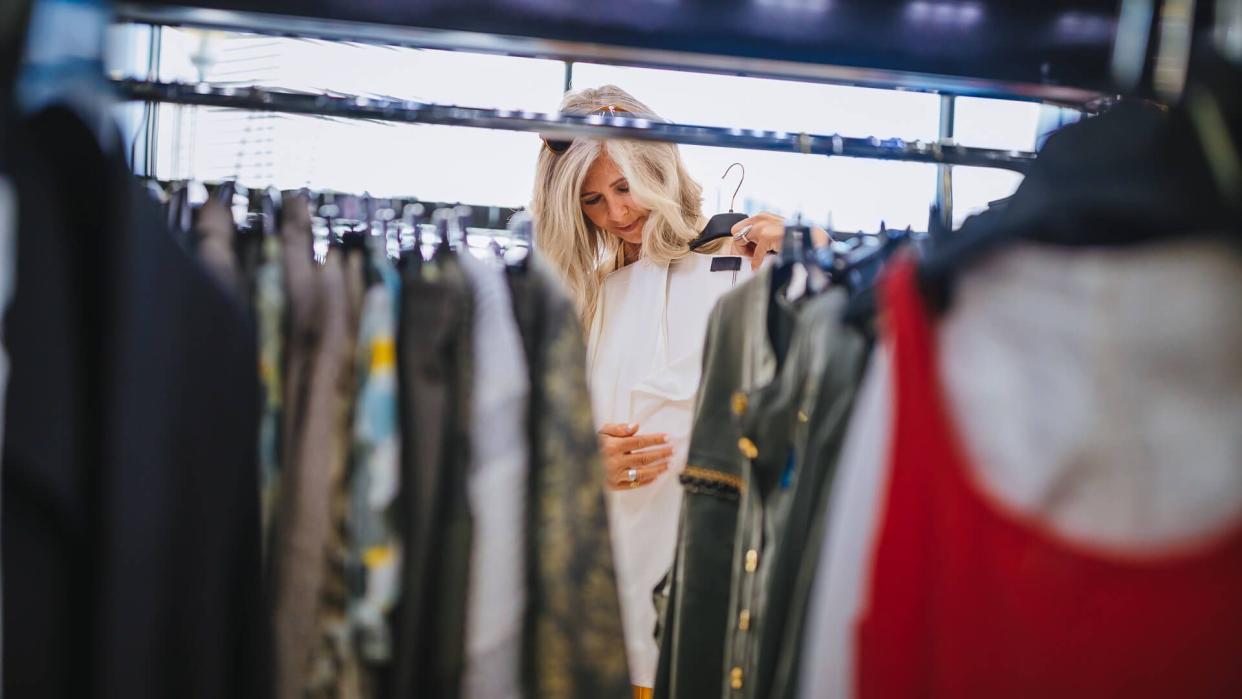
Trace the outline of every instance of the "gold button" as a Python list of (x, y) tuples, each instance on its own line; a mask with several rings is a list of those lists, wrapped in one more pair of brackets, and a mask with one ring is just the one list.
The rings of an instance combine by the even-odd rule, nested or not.
[(757, 569), (759, 557), (758, 551), (754, 549), (751, 549), (746, 552), (745, 559), (745, 569), (747, 573), (754, 573)]
[(758, 458), (758, 449), (754, 442), (749, 439), (750, 438), (742, 437), (738, 442), (739, 449), (743, 455), (752, 460)]
[(742, 610), (739, 615), (738, 626), (739, 630), (745, 631), (749, 630), (751, 614), (749, 610)]
[(739, 690), (743, 688), (743, 670), (739, 667), (733, 667), (730, 674), (731, 680), (731, 687), (735, 690)]
[(733, 394), (731, 400), (731, 406), (733, 414), (737, 416), (741, 416), (746, 412), (748, 405), (748, 398), (746, 394), (740, 391)]
[(799, 411), (797, 415), (799, 422), (803, 423), (807, 423), (809, 420), (809, 416), (803, 411)]

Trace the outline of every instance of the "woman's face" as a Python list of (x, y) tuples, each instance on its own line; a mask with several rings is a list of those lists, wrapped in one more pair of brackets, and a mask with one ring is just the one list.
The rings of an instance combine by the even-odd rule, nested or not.
[(592, 164), (583, 183), (580, 195), (580, 204), (585, 215), (596, 227), (613, 235), (628, 243), (636, 245), (641, 244), (643, 228), (649, 212), (638, 205), (631, 196), (628, 183), (611, 159), (605, 154), (601, 154)]

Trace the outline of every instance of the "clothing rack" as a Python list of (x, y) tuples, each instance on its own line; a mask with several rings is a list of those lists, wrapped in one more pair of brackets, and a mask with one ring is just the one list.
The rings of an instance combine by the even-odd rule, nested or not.
[(963, 166), (1000, 168), (1024, 173), (1036, 157), (1032, 152), (968, 147), (944, 143), (856, 137), (663, 123), (643, 119), (603, 115), (575, 116), (515, 110), (477, 108), (436, 104), (379, 96), (330, 95), (263, 88), (145, 81), (129, 79), (113, 81), (121, 97), (128, 100), (397, 122), (457, 126), (540, 133), (564, 137), (620, 138), (669, 142), (684, 144)]

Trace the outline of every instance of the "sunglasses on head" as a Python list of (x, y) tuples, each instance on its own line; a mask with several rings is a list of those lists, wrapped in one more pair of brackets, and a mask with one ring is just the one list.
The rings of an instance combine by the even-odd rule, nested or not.
[[(546, 148), (555, 155), (559, 155), (564, 153), (571, 147), (573, 140), (560, 139), (542, 134), (540, 136)], [(586, 114), (571, 116), (585, 116), (600, 115), (617, 116), (621, 114), (629, 114), (629, 110), (613, 105), (606, 105), (594, 109)]]

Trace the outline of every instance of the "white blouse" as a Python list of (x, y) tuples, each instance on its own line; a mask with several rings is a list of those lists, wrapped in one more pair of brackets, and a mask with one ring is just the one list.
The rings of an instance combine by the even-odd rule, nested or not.
[(708, 317), (719, 296), (751, 276), (750, 259), (736, 258), (739, 269), (711, 271), (713, 256), (694, 253), (669, 265), (657, 265), (644, 258), (609, 275), (605, 280), (588, 347), (588, 373), (593, 411), (597, 426), (609, 423), (639, 424), (639, 434), (666, 433), (673, 451), (669, 470), (649, 485), (629, 490), (609, 491), (609, 519), (632, 684), (652, 688), (659, 654), (654, 634), (657, 619), (652, 597), (654, 588), (672, 565), (682, 492), (678, 475), (685, 467), (693, 415), (693, 406), (700, 379), (703, 346)]

